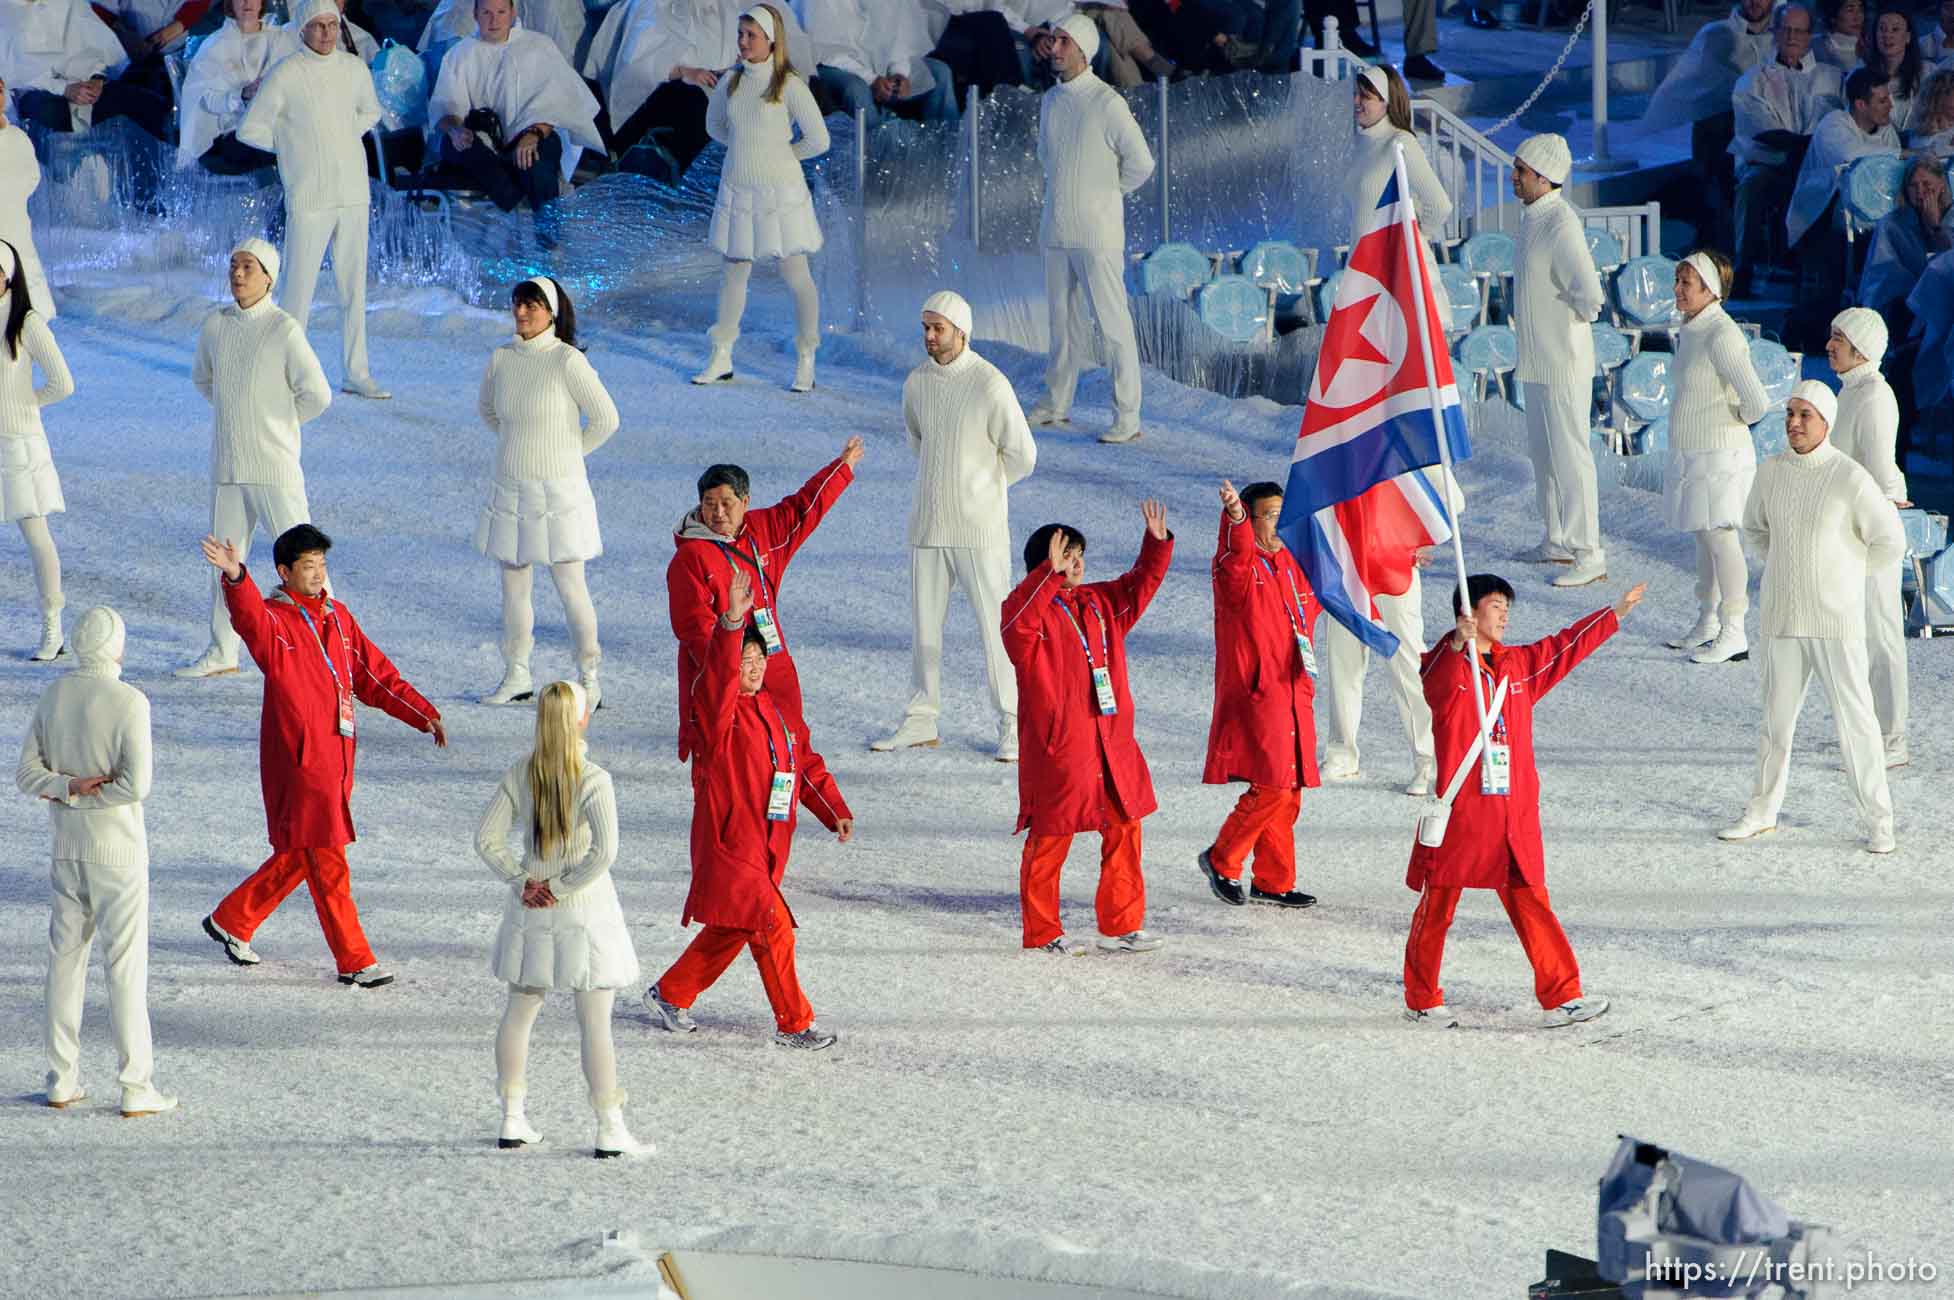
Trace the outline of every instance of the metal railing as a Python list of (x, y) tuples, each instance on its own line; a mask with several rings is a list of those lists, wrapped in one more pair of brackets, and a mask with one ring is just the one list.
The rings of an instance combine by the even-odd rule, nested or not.
[(1411, 103), (1413, 130), (1424, 142), (1436, 172), (1454, 196), (1454, 209), (1442, 233), (1448, 241), (1467, 238), (1481, 228), (1517, 229), (1518, 205), (1511, 192), (1513, 157), (1444, 106), (1430, 99), (1415, 99)]

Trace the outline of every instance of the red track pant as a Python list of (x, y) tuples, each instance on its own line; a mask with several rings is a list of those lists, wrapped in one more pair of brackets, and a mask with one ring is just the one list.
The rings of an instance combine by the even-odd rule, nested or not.
[(667, 971), (656, 981), (662, 996), (677, 1007), (687, 1008), (726, 971), (744, 946), (751, 953), (780, 1031), (795, 1034), (811, 1026), (815, 1016), (798, 982), (795, 965), (795, 934), (792, 918), (783, 900), (775, 893), (773, 914), (764, 932), (706, 925)]
[[(1535, 994), (1542, 1009), (1551, 1009), (1582, 996), (1578, 963), (1554, 913), (1545, 887), (1515, 886), (1496, 890), (1535, 973)], [(1405, 952), (1404, 981), (1406, 1005), (1413, 1010), (1427, 1010), (1443, 1004), (1443, 992), (1438, 983), (1446, 937), (1462, 890), (1455, 888), (1426, 885), (1413, 918)]]
[(221, 902), (213, 915), (218, 927), (248, 943), (262, 923), (303, 882), (309, 889), (321, 927), (341, 974), (351, 974), (376, 963), (364, 933), (350, 891), (349, 870), (343, 846), (293, 849), (275, 853)]
[(1293, 827), (1300, 812), (1301, 790), (1252, 785), (1244, 793), (1218, 833), (1209, 854), (1217, 874), (1231, 880), (1240, 880), (1245, 860), (1253, 850), (1253, 887), (1269, 893), (1287, 893), (1295, 887), (1296, 865)]
[[(1106, 797), (1106, 819), (1101, 829), (1100, 874), (1095, 903), (1099, 933), (1109, 936), (1124, 935), (1144, 926), (1145, 890), (1141, 866), (1141, 822), (1125, 818), (1110, 787)], [(1020, 884), (1024, 948), (1039, 948), (1064, 934), (1060, 916), (1060, 876), (1073, 839), (1073, 835), (1028, 836), (1022, 855)]]

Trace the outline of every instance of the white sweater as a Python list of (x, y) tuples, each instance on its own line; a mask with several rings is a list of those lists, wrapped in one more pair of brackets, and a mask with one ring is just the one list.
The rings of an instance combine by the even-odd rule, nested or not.
[[(45, 436), (39, 408), (64, 400), (76, 390), (71, 375), (51, 332), (37, 311), (30, 308), (24, 319), (18, 355), (10, 355), (0, 340), (0, 439), (22, 439)], [(11, 293), (0, 293), (0, 324), (2, 326), (11, 303)], [(38, 363), (45, 379), (37, 390), (32, 381), (32, 366)]]
[[(13, 245), (24, 266), (31, 306), (51, 321), (58, 313), (34, 242), (32, 221), (28, 208), (30, 198), (41, 182), (42, 176), (31, 140), (17, 125), (0, 125), (0, 237)], [(0, 75), (12, 76), (1, 67)]]
[(1356, 129), (1355, 148), (1344, 191), (1353, 231), (1361, 230), (1382, 196), (1387, 179), (1394, 173), (1397, 143), (1403, 143), (1412, 199), (1421, 231), (1428, 242), (1439, 234), (1455, 208), (1452, 200), (1431, 165), (1421, 143), (1413, 133), (1399, 131), (1385, 118), (1370, 126)]
[(1518, 345), (1517, 380), (1536, 383), (1590, 382), (1595, 370), (1591, 325), (1605, 302), (1579, 213), (1554, 191), (1524, 207), (1515, 260), (1515, 329)]
[(1125, 256), (1123, 195), (1137, 189), (1154, 173), (1155, 161), (1133, 114), (1119, 93), (1087, 70), (1046, 90), (1040, 102), (1037, 153), (1044, 175), (1044, 201), (1039, 241), (1042, 248), (1086, 250)]
[(1828, 442), (1866, 469), (1887, 499), (1896, 502), (1909, 499), (1905, 477), (1897, 463), (1896, 451), (1899, 414), (1895, 395), (1876, 365), (1865, 362), (1845, 373)]
[[(149, 702), (140, 691), (119, 681), (119, 668), (113, 663), (76, 668), (53, 682), (43, 692), (24, 741), (16, 781), (23, 794), (48, 799), (54, 837), (53, 858), (146, 869), (148, 856), (142, 806), (151, 788), (152, 762)], [(69, 796), (69, 779), (112, 776), (96, 795)]]
[(369, 70), (357, 56), (337, 49), (323, 56), (302, 45), (268, 72), (235, 134), (240, 142), (276, 154), (287, 212), (308, 212), (369, 205), (368, 175), (361, 137), (380, 121), (381, 115)]
[(1035, 445), (1014, 389), (997, 368), (968, 347), (946, 366), (927, 359), (908, 374), (903, 391), (903, 412), (910, 448), (919, 458), (907, 539), (912, 547), (990, 548), (1010, 546), (1006, 488), (1031, 474), (1037, 457)]
[(267, 295), (247, 310), (231, 303), (208, 315), (202, 328), (192, 374), (195, 387), (214, 407), (211, 465), (212, 483), (271, 484), (303, 492), (304, 482), (300, 459), (300, 425), (326, 410), (332, 393), (319, 362), (298, 324)]
[[(571, 837), (564, 850), (551, 859), (538, 859), (529, 838), (535, 812), (527, 775), (527, 757), (506, 771), (477, 830), (476, 851), (498, 878), (513, 884), (528, 879), (551, 881), (553, 892), (561, 901), (588, 887), (612, 869), (618, 846), (616, 805), (612, 779), (605, 770), (583, 757)], [(510, 852), (509, 838), (513, 829), (525, 842), (520, 859)]]
[(1905, 536), (1896, 511), (1864, 469), (1828, 441), (1803, 456), (1788, 450), (1760, 464), (1744, 514), (1743, 531), (1747, 546), (1765, 557), (1761, 589), (1761, 633), (1765, 636), (1863, 640), (1866, 628), (1865, 593), (1868, 574), (1897, 566), (1905, 549)]
[(709, 96), (706, 120), (708, 135), (728, 148), (722, 167), (722, 181), (737, 188), (806, 185), (800, 162), (826, 153), (831, 140), (811, 90), (799, 75), (788, 76), (779, 103), (767, 103), (765, 96), (772, 70), (769, 65), (744, 65), (735, 91), (733, 73), (722, 74)]
[(479, 410), (485, 425), (497, 434), (496, 477), (511, 481), (539, 481), (582, 476), (583, 458), (606, 442), (619, 428), (620, 418), (616, 406), (585, 355), (547, 330), (530, 339), (516, 338), (497, 347), (491, 356), (479, 389)]
[(1670, 447), (1679, 452), (1728, 451), (1752, 446), (1748, 426), (1763, 417), (1771, 404), (1751, 364), (1748, 344), (1740, 327), (1728, 316), (1720, 302), (1713, 302), (1677, 330), (1674, 357), (1671, 366)]

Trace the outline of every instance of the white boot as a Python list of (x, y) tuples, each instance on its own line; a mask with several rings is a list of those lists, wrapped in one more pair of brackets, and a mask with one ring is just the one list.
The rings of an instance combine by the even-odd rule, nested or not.
[(1690, 656), (1692, 662), (1700, 664), (1717, 664), (1748, 659), (1748, 646), (1745, 632), (1741, 623), (1723, 625), (1713, 641)]
[(588, 700), (588, 709), (592, 714), (601, 707), (602, 695), (598, 672), (600, 657), (594, 656), (580, 664), (578, 682), (585, 692)]
[(502, 1120), (497, 1141), (498, 1149), (515, 1149), (542, 1142), (542, 1136), (528, 1123), (525, 1113), (526, 1086), (520, 1083), (501, 1087)]
[(909, 748), (935, 748), (941, 743), (934, 718), (915, 715), (907, 715), (894, 733), (871, 742), (870, 749), (874, 752), (885, 752)]
[(1701, 612), (1697, 621), (1690, 630), (1678, 636), (1667, 639), (1664, 643), (1670, 649), (1696, 649), (1706, 646), (1717, 638), (1721, 628), (1720, 618), (1714, 609), (1707, 609)]
[(503, 679), (496, 689), (481, 700), (483, 704), (500, 705), (533, 698), (533, 684), (530, 669), (526, 663), (512, 661), (507, 665)]
[(690, 379), (694, 385), (705, 385), (728, 381), (734, 377), (732, 358), (732, 344), (714, 341), (710, 356), (703, 369)]
[(996, 761), (1003, 763), (1018, 763), (1020, 755), (1017, 717), (1007, 715), (1001, 722), (999, 739), (995, 755)]
[(789, 388), (791, 392), (802, 393), (812, 391), (815, 386), (815, 361), (816, 351), (814, 347), (800, 346), (797, 349), (797, 358), (795, 374)]
[(622, 1114), (622, 1105), (626, 1098), (625, 1090), (619, 1089), (612, 1093), (592, 1099), (599, 1123), (594, 1151), (595, 1158), (638, 1157), (655, 1153), (655, 1147), (652, 1143), (637, 1141), (629, 1132)]
[(43, 625), (40, 645), (31, 657), (34, 662), (51, 662), (65, 651), (65, 641), (63, 627), (63, 606), (52, 606), (44, 609)]

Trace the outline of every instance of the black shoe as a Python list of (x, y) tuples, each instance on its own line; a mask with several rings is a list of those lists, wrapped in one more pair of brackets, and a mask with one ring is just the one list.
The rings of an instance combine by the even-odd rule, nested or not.
[(1355, 33), (1351, 33), (1344, 36), (1341, 43), (1346, 50), (1361, 59), (1370, 59), (1378, 55), (1378, 47)]
[(1498, 30), (1501, 26), (1500, 20), (1490, 11), (1480, 7), (1474, 6), (1469, 8), (1464, 21), (1468, 26), (1478, 30)]
[(1213, 866), (1210, 850), (1202, 850), (1198, 856), (1196, 861), (1207, 877), (1213, 892), (1221, 901), (1232, 906), (1242, 906), (1246, 902), (1240, 882), (1220, 876)]
[(1250, 897), (1254, 902), (1287, 908), (1299, 909), (1314, 906), (1317, 901), (1315, 896), (1295, 890), (1282, 893), (1275, 893), (1256, 888), (1251, 888)]
[(1445, 71), (1424, 55), (1417, 55), (1407, 58), (1401, 70), (1406, 79), (1417, 81), (1443, 82), (1446, 78)]

